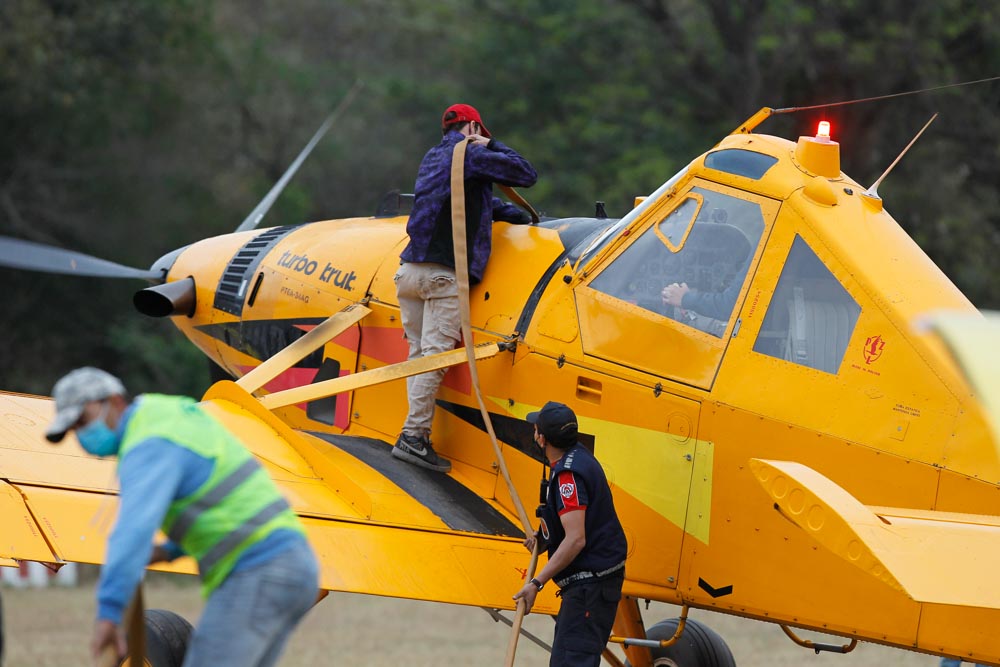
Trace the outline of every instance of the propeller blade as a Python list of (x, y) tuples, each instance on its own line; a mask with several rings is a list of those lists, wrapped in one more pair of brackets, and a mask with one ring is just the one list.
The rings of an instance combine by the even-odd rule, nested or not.
[(246, 231), (256, 228), (283, 190), (305, 160), (336, 119), (354, 100), (363, 85), (361, 81), (357, 80), (347, 94), (337, 107), (326, 119), (303, 150), (278, 181), (243, 222), (237, 227), (236, 232)]
[(128, 267), (81, 253), (5, 236), (0, 236), (0, 266), (42, 272), (96, 277), (119, 278), (135, 278), (156, 281), (162, 280), (161, 272)]

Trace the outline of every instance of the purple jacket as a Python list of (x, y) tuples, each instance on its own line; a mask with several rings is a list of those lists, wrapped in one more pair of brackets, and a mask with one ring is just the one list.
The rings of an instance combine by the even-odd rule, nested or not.
[[(530, 163), (512, 149), (493, 138), (487, 146), (471, 145), (466, 148), (465, 168), (466, 225), (470, 281), (474, 284), (481, 280), (491, 249), (493, 219), (502, 219), (519, 224), (531, 222), (526, 213), (512, 204), (506, 204), (491, 194), (493, 181), (510, 186), (529, 187), (537, 181), (537, 173)], [(404, 262), (432, 262), (455, 267), (452, 233), (450, 184), (452, 156), (455, 145), (464, 138), (459, 131), (451, 131), (444, 135), (440, 144), (429, 150), (421, 163), (414, 190), (415, 199), (406, 230), (411, 240), (399, 257)]]

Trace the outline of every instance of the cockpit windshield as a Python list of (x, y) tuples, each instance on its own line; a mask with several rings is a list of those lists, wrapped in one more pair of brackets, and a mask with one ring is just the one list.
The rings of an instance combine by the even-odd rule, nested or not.
[(581, 263), (592, 257), (622, 230), (626, 228), (664, 195), (672, 190), (683, 176), (687, 174), (690, 164), (679, 171), (655, 191), (647, 197), (644, 197), (640, 203), (612, 226), (590, 240), (574, 263)]
[(755, 202), (696, 186), (659, 221), (649, 228), (592, 281), (591, 288), (651, 311), (671, 318), (720, 338), (727, 325), (765, 227), (760, 205)]

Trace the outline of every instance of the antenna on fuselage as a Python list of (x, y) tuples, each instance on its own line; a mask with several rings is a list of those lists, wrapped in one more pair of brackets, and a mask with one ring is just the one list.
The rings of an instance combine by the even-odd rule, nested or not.
[(980, 84), (1000, 80), (1000, 75), (987, 78), (937, 86), (914, 90), (871, 97), (846, 100), (815, 105), (779, 108), (763, 107), (730, 134), (749, 134), (765, 120), (773, 115), (788, 114), (819, 109), (823, 109), (876, 101), (931, 92), (946, 89)]
[(240, 232), (256, 228), (288, 183), (311, 152), (342, 112), (353, 102), (363, 85), (361, 81), (357, 80), (337, 107), (333, 110), (313, 136), (309, 142), (277, 182), (235, 231)]
[(877, 199), (881, 199), (877, 192), (877, 188), (886, 177), (919, 138), (922, 134), (936, 118), (939, 114), (935, 113), (889, 166), (883, 173), (864, 193), (868, 196)]

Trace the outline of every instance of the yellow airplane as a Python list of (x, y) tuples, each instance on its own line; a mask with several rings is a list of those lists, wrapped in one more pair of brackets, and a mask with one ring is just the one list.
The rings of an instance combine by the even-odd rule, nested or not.
[[(875, 187), (866, 188), (841, 172), (839, 149), (827, 124), (795, 142), (754, 131), (775, 110), (764, 108), (621, 217), (552, 219), (530, 226), (497, 223), (489, 269), (470, 295), (472, 342), (483, 396), (502, 448), (500, 462), (485, 431), (464, 349), (417, 364), (407, 363), (393, 278), (406, 237), (404, 216), (390, 203), (378, 215), (256, 230), (264, 205), (234, 233), (203, 240), (162, 257), (149, 271), (132, 270), (75, 254), (5, 239), (0, 262), (27, 268), (147, 278), (158, 284), (136, 294), (136, 306), (148, 315), (165, 316), (235, 381), (219, 380), (205, 395), (202, 404), (253, 449), (303, 518), (322, 563), (322, 588), (510, 610), (528, 564), (514, 499), (499, 474), (504, 462), (520, 498), (533, 508), (543, 468), (524, 415), (552, 399), (570, 404), (610, 481), (629, 544), (626, 581), (613, 636), (631, 665), (721, 666), (735, 664), (721, 636), (685, 616), (689, 606), (773, 622), (806, 648), (847, 652), (860, 640), (1000, 665), (1000, 578), (992, 555), (1000, 552), (1000, 434), (998, 319), (981, 315), (887, 213)], [(52, 448), (41, 435), (52, 409), (47, 398), (0, 393), (0, 557), (7, 566), (19, 561), (101, 563), (116, 491), (113, 463), (88, 457), (74, 443)], [(389, 449), (406, 415), (405, 377), (429, 365), (451, 366), (439, 397), (433, 433), (437, 449), (454, 463), (447, 476), (393, 461)], [(642, 599), (682, 605), (682, 617), (647, 624), (640, 611)], [(844, 645), (815, 644), (799, 637), (796, 628), (844, 636)], [(559, 602), (547, 588), (533, 611), (554, 614)], [(624, 664), (609, 647), (607, 663)]]

